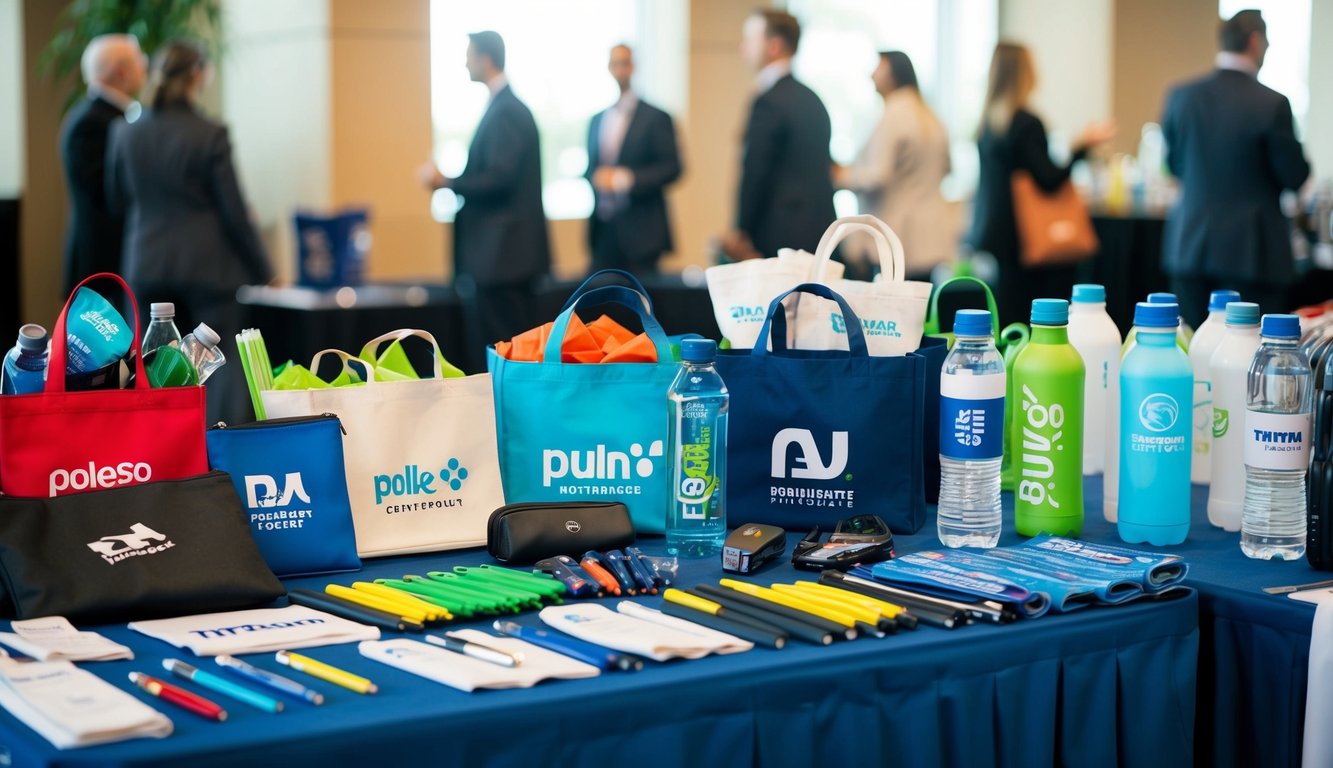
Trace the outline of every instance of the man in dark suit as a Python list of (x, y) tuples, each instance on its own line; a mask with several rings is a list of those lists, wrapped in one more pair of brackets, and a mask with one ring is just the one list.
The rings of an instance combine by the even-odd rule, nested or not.
[(146, 60), (135, 37), (130, 35), (103, 35), (95, 38), (85, 50), (81, 61), (83, 77), (87, 85), (87, 95), (67, 115), (61, 129), (60, 150), (71, 206), (63, 258), (63, 283), (66, 296), (84, 277), (99, 272), (121, 272), (123, 216), (110, 210), (107, 204), (104, 177), (106, 150), (110, 125), (123, 119), (126, 111), (138, 108), (134, 100), (146, 77)]
[(1258, 11), (1242, 11), (1221, 25), (1217, 67), (1211, 74), (1173, 89), (1167, 100), (1163, 122), (1169, 170), (1181, 180), (1181, 198), (1169, 214), (1164, 240), (1163, 265), (1180, 300), (1183, 319), (1196, 326), (1205, 318), (1210, 291), (1221, 288), (1237, 289), (1245, 300), (1259, 303), (1264, 312), (1287, 311), (1287, 288), (1295, 279), (1289, 224), (1278, 205), (1281, 190), (1299, 188), (1311, 171), (1294, 133), (1292, 112), (1287, 98), (1259, 83), (1256, 78), (1268, 47), (1265, 23)]
[(465, 62), (472, 81), (486, 84), (492, 96), (471, 141), (465, 168), (458, 177), (446, 178), (431, 163), (421, 169), (421, 181), (433, 189), (450, 188), (464, 200), (454, 222), (455, 283), (467, 314), (472, 355), (482, 355), (485, 345), (509, 338), (537, 324), (533, 300), (538, 279), (549, 272), (550, 255), (547, 225), (542, 202), (542, 180), (538, 130), (530, 109), (514, 95), (504, 74), (505, 50), (501, 36), (491, 30), (471, 34)]
[(735, 231), (724, 240), (723, 248), (731, 257), (775, 256), (779, 248), (797, 248), (813, 252), (826, 228), (835, 219), (830, 148), (831, 127), (828, 113), (816, 94), (791, 76), (791, 60), (797, 49), (801, 29), (796, 19), (783, 11), (759, 10), (746, 20), (742, 33), (742, 55), (758, 70), (755, 95), (745, 132), (742, 169)]
[(635, 64), (630, 47), (618, 44), (611, 50), (608, 68), (620, 89), (620, 97), (614, 106), (594, 116), (589, 127), (588, 146), (589, 165), (586, 175), (594, 190), (595, 208), (588, 226), (593, 269), (620, 268), (639, 274), (655, 274), (659, 257), (673, 247), (664, 189), (682, 174), (673, 121), (667, 113), (640, 99), (630, 86)]

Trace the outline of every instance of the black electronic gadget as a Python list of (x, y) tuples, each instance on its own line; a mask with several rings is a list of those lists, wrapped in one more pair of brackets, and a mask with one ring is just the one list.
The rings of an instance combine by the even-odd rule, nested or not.
[(839, 521), (833, 533), (821, 541), (821, 531), (817, 527), (796, 545), (793, 551), (792, 562), (797, 567), (813, 570), (834, 569), (844, 571), (858, 564), (867, 564), (887, 560), (894, 557), (892, 534), (884, 521), (876, 515), (860, 515)]
[(778, 558), (785, 552), (786, 534), (785, 530), (779, 527), (765, 524), (745, 524), (738, 527), (726, 538), (722, 550), (722, 570), (740, 573), (753, 573), (769, 562)]

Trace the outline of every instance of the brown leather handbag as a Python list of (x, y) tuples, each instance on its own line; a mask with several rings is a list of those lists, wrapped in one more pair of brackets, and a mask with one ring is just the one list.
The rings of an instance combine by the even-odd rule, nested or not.
[(1026, 170), (1014, 171), (1011, 179), (1013, 204), (1020, 244), (1020, 263), (1026, 267), (1050, 266), (1082, 262), (1096, 254), (1099, 244), (1087, 207), (1073, 184), (1067, 179), (1054, 193), (1045, 193)]

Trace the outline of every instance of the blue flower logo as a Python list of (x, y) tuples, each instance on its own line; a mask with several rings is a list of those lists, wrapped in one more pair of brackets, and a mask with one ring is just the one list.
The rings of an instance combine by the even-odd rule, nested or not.
[(468, 476), (468, 470), (462, 466), (457, 458), (451, 458), (447, 463), (446, 467), (439, 471), (439, 477), (441, 481), (446, 483), (452, 490), (457, 491), (461, 490), (462, 485)]
[(1150, 431), (1159, 433), (1170, 430), (1177, 422), (1179, 415), (1179, 405), (1173, 397), (1164, 393), (1155, 393), (1145, 398), (1141, 403), (1138, 414), (1141, 424)]

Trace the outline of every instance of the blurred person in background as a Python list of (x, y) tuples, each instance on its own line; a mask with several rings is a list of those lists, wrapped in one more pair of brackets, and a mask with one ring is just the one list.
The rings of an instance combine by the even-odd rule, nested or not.
[(1068, 179), (1073, 163), (1084, 158), (1092, 148), (1112, 139), (1115, 132), (1114, 121), (1088, 124), (1073, 142), (1071, 160), (1065, 165), (1054, 164), (1049, 153), (1047, 133), (1041, 119), (1028, 109), (1029, 100), (1037, 84), (1036, 71), (1029, 49), (1019, 44), (1001, 41), (993, 52), (978, 144), (980, 172), (969, 242), (974, 249), (993, 254), (999, 271), (997, 297), (1000, 324), (1027, 320), (1033, 298), (1070, 296), (1075, 279), (1076, 264), (1028, 268), (1020, 266), (1020, 247), (1010, 179), (1019, 170), (1027, 171), (1041, 190), (1054, 193)]
[(1207, 75), (1174, 88), (1168, 96), (1162, 121), (1169, 171), (1181, 181), (1181, 197), (1169, 213), (1164, 235), (1163, 266), (1179, 299), (1183, 319), (1197, 328), (1206, 315), (1211, 290), (1233, 289), (1268, 313), (1288, 311), (1288, 287), (1296, 280), (1289, 224), (1279, 205), (1282, 190), (1300, 188), (1311, 171), (1295, 133), (1289, 99), (1257, 81), (1269, 44), (1260, 11), (1245, 9), (1220, 25), (1216, 69)]
[(933, 267), (954, 259), (958, 234), (952, 211), (940, 192), (940, 184), (951, 169), (948, 132), (920, 95), (916, 74), (910, 58), (901, 51), (880, 52), (878, 65), (871, 76), (876, 90), (884, 99), (884, 111), (870, 138), (851, 164), (834, 168), (836, 185), (857, 192), (859, 212), (874, 215), (888, 224), (903, 242), (908, 280), (929, 280)]

